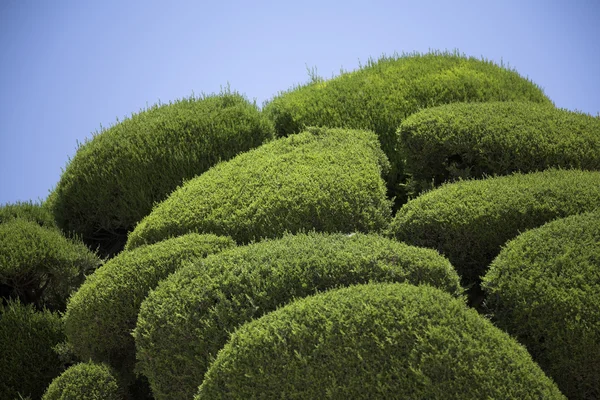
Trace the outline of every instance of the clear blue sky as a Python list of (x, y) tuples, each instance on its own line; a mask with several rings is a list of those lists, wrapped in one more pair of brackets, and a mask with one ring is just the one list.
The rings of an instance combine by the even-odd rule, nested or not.
[(596, 0), (495, 0), (452, 1), (412, 0), (330, 1), (326, 0), (280, 1), (179, 1), (0, 0), (0, 203), (44, 199), (57, 182), (68, 159), (74, 155), (76, 146), (95, 131), (159, 101), (166, 102), (197, 93), (212, 93), (227, 85), (261, 104), (280, 91), (308, 80), (307, 68), (316, 67), (320, 76), (330, 77), (343, 69), (353, 70), (370, 57), (403, 52), (455, 49), (468, 55), (506, 63), (541, 86), (558, 107), (582, 111), (595, 115), (600, 112), (600, 2)]

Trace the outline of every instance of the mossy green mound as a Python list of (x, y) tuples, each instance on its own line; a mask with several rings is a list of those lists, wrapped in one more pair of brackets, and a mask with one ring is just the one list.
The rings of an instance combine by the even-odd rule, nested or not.
[(193, 398), (212, 359), (227, 341), (230, 332), (243, 323), (260, 316), (294, 299), (332, 288), (373, 281), (424, 283), (436, 286), (460, 298), (462, 292), (458, 276), (448, 261), (433, 250), (416, 248), (376, 235), (355, 234), (349, 237), (342, 234), (324, 234), (312, 233), (286, 237), (236, 248), (213, 255), (180, 269), (159, 284), (142, 304), (134, 333), (140, 372), (147, 376), (156, 399), (172, 399)]
[(234, 246), (233, 239), (211, 235), (188, 234), (152, 245), (141, 247), (131, 251), (123, 252), (110, 260), (87, 279), (84, 285), (70, 298), (64, 318), (66, 334), (76, 353), (81, 359), (107, 363), (119, 370), (122, 375), (129, 374), (133, 377), (133, 369), (135, 362), (135, 346), (131, 332), (135, 327), (140, 305), (150, 291), (156, 287), (159, 282), (187, 262)]
[(499, 66), (489, 61), (466, 57), (457, 53), (437, 52), (426, 54), (413, 54), (381, 58), (376, 62), (370, 61), (358, 71), (343, 74), (331, 80), (314, 79), (311, 83), (292, 89), (277, 96), (265, 106), (264, 110), (274, 122), (277, 134), (283, 136), (299, 132), (306, 126), (322, 126), (372, 130), (377, 133), (384, 151), (392, 164), (392, 169), (388, 182), (394, 191), (398, 174), (402, 174), (402, 159), (398, 154), (396, 129), (405, 118), (423, 108), (456, 102), (522, 100), (550, 104), (549, 100), (538, 86), (520, 76), (517, 72)]
[(58, 229), (42, 227), (36, 222), (18, 218), (14, 218), (0, 224), (0, 281), (4, 298), (19, 298), (25, 303), (31, 303), (40, 309), (44, 306), (57, 310), (64, 310), (67, 298), (85, 280), (85, 274), (90, 273), (101, 264), (100, 259), (83, 244), (79, 242), (65, 238)]
[(70, 367), (59, 376), (53, 380), (41, 400), (122, 400), (123, 396), (113, 372), (107, 365), (99, 364), (89, 362), (87, 363), (80, 363)]
[(49, 382), (61, 372), (62, 364), (57, 354), (53, 351), (53, 347), (64, 340), (63, 326), (59, 315), (52, 313), (47, 310), (36, 311), (31, 304), (25, 305), (15, 301), (9, 301), (7, 305), (0, 305), (0, 398), (13, 400), (30, 396), (35, 399), (40, 399)]
[(207, 373), (195, 399), (248, 399), (252, 398), (287, 399), (501, 399), (564, 399), (557, 387), (532, 360), (525, 348), (460, 301), (436, 288), (403, 284), (369, 284), (340, 289), (296, 301), (239, 328), (219, 354)]
[(131, 117), (102, 132), (80, 147), (66, 168), (50, 200), (58, 225), (66, 232), (74, 231), (82, 236), (85, 242), (94, 247), (99, 244), (104, 254), (113, 254), (119, 251), (126, 241), (126, 234), (134, 228), (135, 224), (150, 212), (154, 203), (164, 200), (168, 194), (184, 181), (202, 173), (220, 161), (229, 159), (239, 153), (258, 146), (273, 136), (273, 126), (261, 113), (255, 105), (236, 93), (225, 94), (185, 99), (166, 105), (154, 106)]
[(600, 170), (600, 119), (585, 114), (558, 109), (547, 105), (528, 102), (491, 102), (487, 103), (458, 103), (425, 109), (405, 119), (398, 130), (401, 152), (406, 160), (406, 172), (411, 178), (417, 192), (421, 189), (436, 186), (448, 180), (496, 175), (506, 175), (516, 171), (525, 172), (541, 171), (551, 167), (574, 168), (585, 170)]
[(399, 210), (391, 225), (391, 232), (399, 240), (418, 246), (433, 248), (447, 256), (460, 275), (465, 285), (477, 284), (491, 262), (500, 251), (503, 244), (525, 230), (537, 227), (551, 220), (600, 208), (600, 172), (572, 170), (548, 170), (529, 174), (518, 174), (481, 180), (472, 180), (446, 184), (407, 203)]
[(17, 203), (7, 204), (0, 206), (0, 224), (15, 219), (22, 219), (35, 222), (39, 225), (49, 228), (56, 227), (53, 215), (45, 203), (40, 204), (31, 202), (15, 202)]
[(524, 233), (508, 243), (491, 265), (482, 283), (487, 296), (486, 306), (493, 314), (497, 324), (515, 337), (528, 348), (534, 359), (557, 383), (562, 392), (570, 399), (600, 399), (600, 209), (595, 212), (572, 216), (554, 221)]
[(391, 207), (381, 175), (382, 170), (389, 165), (374, 134), (366, 131), (315, 128), (287, 138), (279, 139), (220, 164), (198, 177), (189, 181), (171, 194), (168, 199), (156, 206), (150, 215), (142, 220), (128, 238), (127, 249), (156, 242), (192, 231), (229, 236), (241, 244), (264, 238), (280, 237), (285, 231), (294, 232), (313, 230), (327, 232), (380, 231), (387, 226), (391, 217)]

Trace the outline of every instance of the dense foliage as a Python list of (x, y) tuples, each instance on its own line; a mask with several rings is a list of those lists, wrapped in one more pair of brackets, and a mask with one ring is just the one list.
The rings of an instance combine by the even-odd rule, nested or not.
[(18, 202), (11, 204), (7, 204), (0, 206), (0, 224), (15, 219), (22, 219), (32, 221), (42, 226), (50, 228), (56, 226), (53, 215), (45, 203), (42, 204), (30, 202)]
[(14, 218), (0, 224), (0, 281), (3, 298), (18, 298), (25, 303), (31, 303), (40, 309), (45, 306), (57, 310), (64, 310), (67, 298), (84, 280), (86, 274), (91, 272), (101, 264), (101, 260), (83, 244), (79, 242), (65, 238), (58, 229), (41, 226), (36, 222), (19, 218)]
[(514, 336), (528, 348), (533, 357), (549, 375), (554, 378), (562, 392), (570, 399), (600, 399), (600, 209), (595, 212), (577, 215), (551, 222), (522, 234), (507, 244), (494, 261), (483, 280), (483, 286), (487, 295), (486, 305), (493, 314), (498, 325)]
[(236, 331), (211, 366), (195, 399), (249, 399), (253, 398), (290, 399), (454, 399), (460, 400), (499, 399), (565, 399), (555, 385), (532, 360), (526, 350), (513, 339), (456, 299), (436, 288), (403, 284), (369, 284), (336, 290), (296, 301), (243, 326)]
[(587, 170), (600, 170), (600, 119), (585, 114), (558, 109), (547, 105), (528, 102), (490, 102), (486, 103), (457, 103), (425, 109), (405, 119), (398, 130), (401, 151), (406, 160), (406, 171), (413, 181), (416, 191), (436, 185), (451, 179), (503, 175), (518, 171), (525, 172), (540, 171), (550, 167), (575, 168)]
[(108, 366), (89, 362), (90, 363), (80, 363), (70, 367), (59, 376), (53, 380), (41, 400), (122, 400), (123, 397), (113, 373)]
[(256, 106), (237, 93), (226, 93), (198, 98), (192, 97), (169, 104), (153, 106), (97, 134), (93, 139), (81, 146), (66, 168), (50, 200), (51, 205), (58, 224), (66, 232), (74, 231), (93, 247), (99, 244), (103, 254), (114, 254), (124, 246), (127, 232), (133, 229), (136, 223), (150, 212), (154, 203), (162, 200), (174, 189), (184, 181), (202, 173), (220, 161), (229, 159), (239, 153), (258, 146), (273, 136), (273, 126), (261, 113)]
[(189, 181), (171, 194), (168, 199), (156, 206), (150, 215), (142, 220), (128, 238), (127, 250), (143, 244), (153, 243), (192, 231), (228, 236), (240, 243), (281, 236), (286, 231), (293, 232), (313, 230), (329, 232), (378, 231), (386, 227), (391, 217), (391, 207), (380, 172), (389, 164), (374, 134), (366, 131), (314, 128), (297, 135), (276, 140), (218, 165), (197, 178)]
[(61, 372), (62, 364), (57, 354), (53, 351), (53, 347), (64, 340), (63, 326), (59, 315), (46, 310), (38, 311), (31, 304), (25, 305), (16, 301), (9, 301), (7, 305), (0, 305), (0, 399), (13, 400), (30, 396), (34, 399), (40, 399), (49, 382)]
[(433, 250), (416, 248), (380, 236), (357, 234), (353, 235), (312, 233), (296, 235), (235, 248), (203, 259), (180, 269), (158, 285), (142, 304), (134, 334), (140, 371), (148, 377), (156, 400), (193, 398), (212, 359), (226, 342), (230, 332), (243, 323), (260, 316), (294, 299), (332, 288), (371, 281), (425, 283), (438, 287), (458, 297), (462, 294), (458, 276), (448, 261)]
[(404, 205), (397, 213), (391, 225), (391, 232), (397, 239), (413, 245), (434, 248), (446, 256), (457, 270), (465, 285), (477, 284), (491, 262), (500, 251), (503, 244), (525, 230), (537, 227), (554, 219), (600, 208), (600, 172), (572, 170), (548, 170), (529, 174), (517, 174), (480, 180), (469, 180), (444, 185), (439, 188), (426, 193)]

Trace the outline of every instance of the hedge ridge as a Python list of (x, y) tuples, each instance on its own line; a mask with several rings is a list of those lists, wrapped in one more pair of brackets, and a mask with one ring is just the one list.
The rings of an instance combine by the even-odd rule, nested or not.
[(142, 304), (134, 333), (139, 370), (148, 377), (155, 399), (169, 399), (192, 398), (212, 359), (226, 342), (230, 333), (239, 325), (272, 310), (294, 299), (332, 288), (371, 281), (409, 282), (431, 284), (460, 297), (462, 293), (458, 276), (448, 261), (432, 250), (416, 248), (376, 235), (357, 234), (353, 235), (309, 233), (294, 236), (286, 235), (282, 239), (265, 241), (229, 250), (206, 258), (180, 269), (158, 285)]
[(330, 291), (296, 301), (240, 327), (220, 352), (208, 371), (195, 399), (229, 399), (270, 398), (303, 399), (345, 398), (352, 399), (481, 399), (485, 398), (564, 399), (557, 387), (532, 360), (526, 350), (513, 339), (449, 294), (426, 285), (417, 287), (409, 284), (388, 283), (360, 285)]
[(66, 232), (73, 231), (81, 235), (86, 242), (93, 246), (100, 244), (103, 252), (110, 254), (118, 252), (126, 242), (126, 234), (134, 228), (135, 224), (150, 212), (155, 202), (163, 201), (168, 194), (184, 181), (202, 173), (220, 161), (229, 159), (239, 153), (259, 146), (273, 136), (273, 126), (255, 105), (237, 93), (227, 91), (218, 95), (184, 98), (173, 103), (153, 106), (97, 134), (90, 140), (81, 146), (66, 168), (51, 198), (51, 205), (58, 224)]
[(189, 232), (208, 233), (231, 237), (241, 244), (264, 238), (278, 237), (287, 231), (292, 233), (310, 230), (330, 232), (381, 231), (387, 226), (391, 217), (391, 203), (386, 197), (386, 189), (380, 173), (389, 165), (374, 134), (366, 131), (312, 128), (298, 135), (279, 139), (220, 164), (198, 177), (187, 182), (171, 194), (168, 199), (156, 206), (150, 215), (143, 219), (129, 236), (126, 248), (130, 249)]
[(404, 119), (398, 130), (400, 149), (406, 160), (406, 171), (413, 181), (416, 192), (458, 178), (477, 178), (494, 175), (507, 175), (514, 172), (531, 172), (544, 170), (551, 167), (559, 168), (575, 168), (585, 170), (600, 170), (600, 120), (589, 115), (556, 108), (547, 105), (530, 102), (489, 102), (485, 103), (456, 103), (425, 109)]
[(52, 381), (43, 396), (41, 400), (81, 400), (85, 399), (96, 400), (122, 400), (123, 396), (122, 391), (119, 387), (113, 371), (107, 365), (88, 362), (73, 365)]
[(550, 222), (540, 227), (523, 233), (508, 243), (492, 263), (482, 283), (486, 296), (486, 307), (493, 315), (497, 325), (513, 335), (528, 348), (533, 357), (549, 376), (553, 377), (564, 394), (570, 399), (600, 399), (600, 311), (600, 208), (594, 212), (576, 215)]

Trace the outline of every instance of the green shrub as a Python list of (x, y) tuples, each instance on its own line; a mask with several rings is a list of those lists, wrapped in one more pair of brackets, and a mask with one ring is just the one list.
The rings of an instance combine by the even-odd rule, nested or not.
[(53, 347), (64, 340), (64, 336), (62, 322), (59, 316), (47, 310), (36, 311), (31, 304), (25, 305), (17, 301), (9, 301), (7, 305), (0, 305), (0, 398), (13, 400), (18, 398), (30, 396), (35, 399), (40, 398), (49, 382), (61, 372), (62, 364), (57, 354), (53, 351)]
[(274, 122), (276, 131), (280, 137), (301, 131), (306, 126), (322, 126), (372, 130), (377, 133), (384, 151), (392, 164), (392, 169), (388, 182), (391, 189), (395, 190), (396, 179), (402, 172), (402, 160), (398, 155), (396, 129), (405, 118), (423, 108), (456, 102), (487, 101), (497, 100), (501, 101), (522, 100), (550, 104), (549, 100), (538, 86), (523, 78), (517, 72), (499, 66), (490, 61), (468, 58), (457, 53), (438, 52), (426, 54), (412, 54), (380, 58), (377, 62), (372, 61), (357, 71), (343, 74), (331, 80), (315, 79), (310, 83), (279, 94), (266, 105), (264, 110)]
[(417, 190), (437, 185), (449, 179), (479, 177), (487, 175), (506, 175), (516, 171), (525, 172), (540, 171), (551, 167), (574, 168), (585, 170), (600, 170), (600, 120), (589, 115), (560, 109), (530, 102), (493, 102), (489, 103), (456, 103), (423, 110), (405, 119), (398, 130), (402, 152), (406, 159), (406, 173), (412, 177)]
[(243, 399), (258, 398), (283, 399), (565, 399), (555, 385), (532, 360), (526, 350), (513, 339), (450, 295), (432, 287), (393, 283), (355, 286), (332, 291), (296, 301), (239, 328), (211, 365), (195, 399)]
[(550, 377), (554, 378), (562, 392), (570, 399), (600, 399), (600, 208), (596, 212), (577, 215), (554, 221), (535, 229), (525, 232), (508, 243), (493, 262), (482, 284), (487, 296), (486, 305), (493, 314), (498, 325), (514, 336), (528, 348), (533, 357)]
[(132, 373), (135, 362), (135, 345), (130, 331), (135, 327), (140, 305), (149, 292), (161, 281), (187, 261), (212, 254), (234, 245), (233, 241), (229, 238), (207, 235), (189, 234), (121, 253), (109, 261), (90, 276), (77, 292), (70, 298), (64, 318), (66, 334), (76, 353), (82, 359), (91, 359), (97, 362), (106, 362), (123, 373)]
[(59, 376), (53, 380), (41, 400), (122, 400), (123, 396), (119, 388), (117, 380), (115, 379), (113, 371), (106, 365), (93, 363), (89, 362), (76, 364), (65, 371)]
[(239, 153), (258, 146), (273, 136), (273, 126), (261, 113), (256, 106), (237, 93), (228, 93), (185, 99), (170, 104), (154, 106), (131, 117), (98, 134), (91, 140), (80, 147), (64, 172), (50, 200), (58, 224), (66, 232), (74, 231), (82, 236), (85, 242), (94, 247), (100, 243), (102, 254), (113, 254), (119, 251), (125, 243), (127, 232), (133, 229), (136, 223), (150, 212), (154, 203), (164, 200), (170, 192), (184, 181), (202, 173), (220, 161), (229, 159)]
[(327, 232), (376, 231), (385, 229), (391, 217), (391, 208), (380, 173), (388, 164), (373, 132), (315, 128), (294, 136), (277, 140), (218, 165), (174, 191), (167, 200), (156, 206), (150, 215), (141, 221), (130, 235), (126, 248), (129, 249), (193, 231), (229, 236), (239, 243), (246, 243), (266, 237), (277, 237), (288, 231), (314, 230)]
[(397, 239), (413, 245), (434, 248), (449, 258), (463, 280), (464, 285), (477, 284), (491, 262), (500, 251), (503, 244), (525, 230), (537, 227), (554, 219), (592, 210), (600, 206), (600, 172), (584, 172), (576, 170), (547, 170), (547, 171), (477, 180), (463, 181), (444, 185), (439, 188), (426, 193), (404, 205), (398, 212), (391, 224), (391, 232)]
[(53, 215), (45, 204), (41, 204), (29, 202), (18, 202), (11, 204), (6, 204), (0, 207), (0, 224), (16, 219), (25, 219), (36, 223), (41, 226), (51, 228), (56, 226)]
[(332, 288), (373, 281), (427, 283), (441, 288), (458, 297), (462, 294), (458, 276), (448, 261), (432, 250), (416, 248), (375, 235), (312, 234), (288, 235), (281, 239), (260, 242), (213, 255), (180, 269), (158, 285), (142, 304), (134, 334), (140, 371), (147, 376), (156, 399), (174, 399), (193, 398), (212, 359), (226, 342), (231, 331), (239, 325), (272, 310), (294, 299)]
[(57, 310), (63, 310), (67, 299), (71, 292), (81, 284), (85, 278), (85, 274), (90, 272), (99, 266), (101, 262), (99, 258), (80, 242), (70, 240), (64, 237), (58, 229), (42, 227), (35, 222), (16, 218), (0, 224), (0, 282), (8, 292), (2, 296), (19, 298), (25, 303), (31, 303), (40, 309), (44, 306)]

